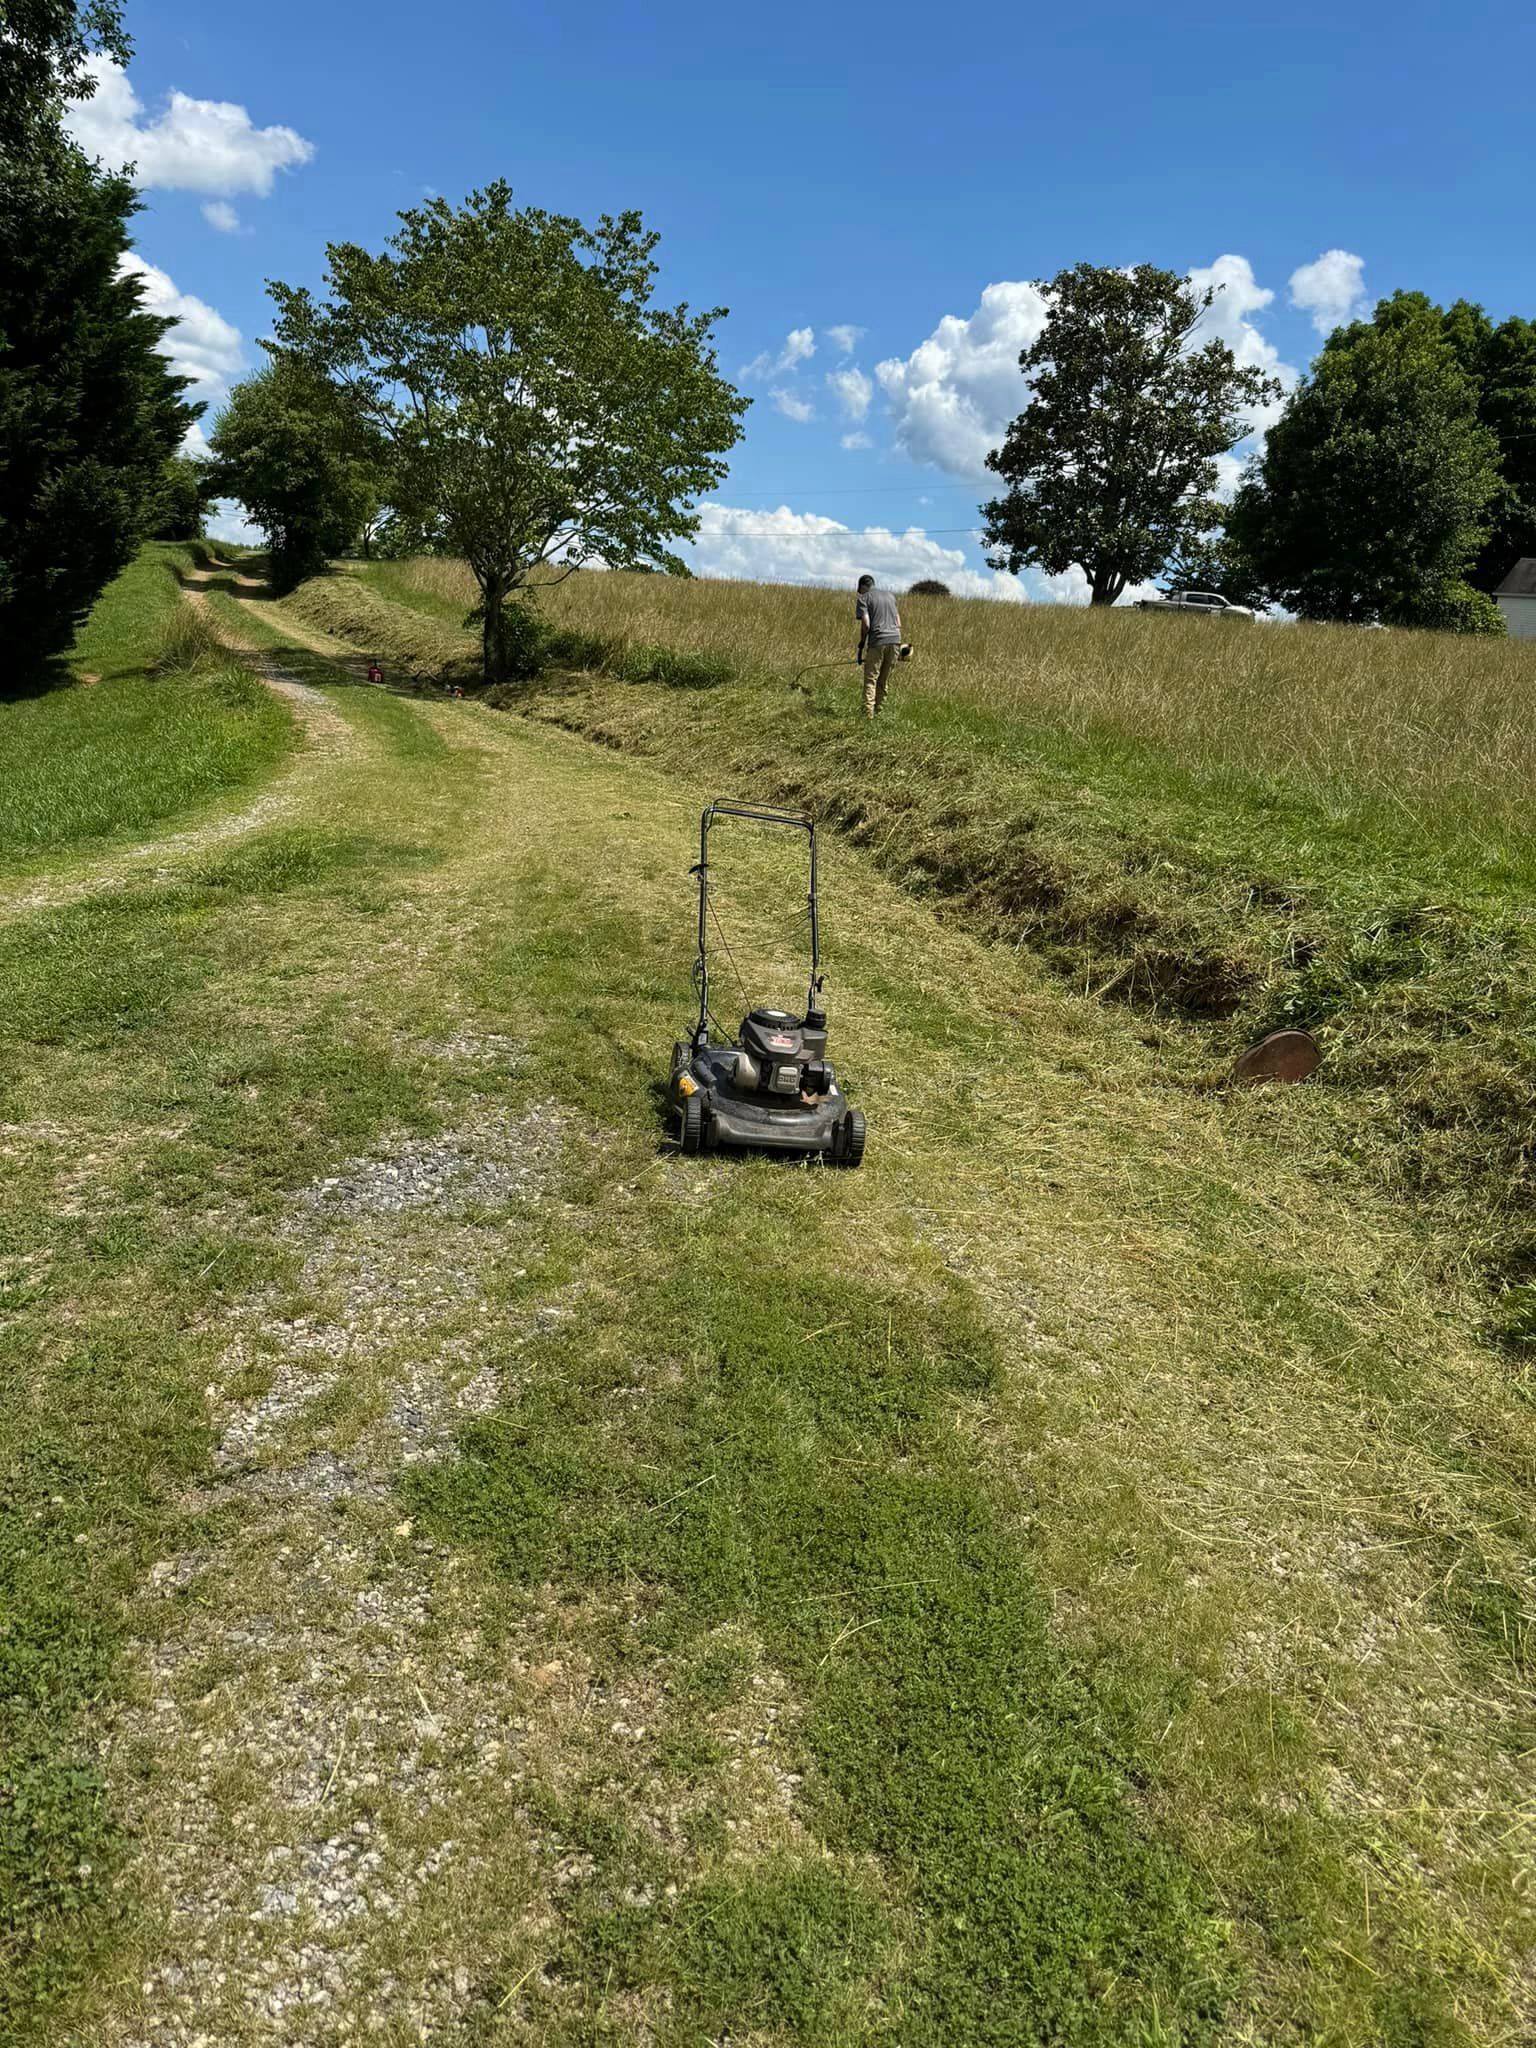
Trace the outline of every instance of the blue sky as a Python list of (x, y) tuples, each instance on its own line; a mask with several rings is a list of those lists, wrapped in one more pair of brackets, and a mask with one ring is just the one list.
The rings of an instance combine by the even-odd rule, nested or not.
[[(891, 581), (937, 572), (964, 588), (1021, 594), (989, 573), (972, 538), (980, 459), (1018, 405), (1016, 358), (1041, 317), (1030, 283), (1078, 260), (1157, 263), (1224, 283), (1215, 318), (1241, 355), (1290, 376), (1303, 369), (1330, 323), (1397, 286), (1535, 314), (1536, 14), (1511, 5), (1305, 4), (1284, 11), (1082, 5), (1056, 16), (1015, 6), (736, 9), (695, 4), (532, 11), (461, 0), (425, 8), (384, 0), (367, 10), (272, 0), (259, 11), (129, 3), (135, 58), (78, 117), (83, 141), (112, 160), (135, 156), (145, 189), (137, 239), (151, 300), (181, 318), (171, 343), (215, 404), (268, 325), (264, 279), (319, 283), (327, 239), (381, 245), (399, 208), (506, 176), (522, 201), (585, 216), (637, 206), (660, 232), (665, 296), (728, 306), (720, 359), (757, 402), (695, 554), (705, 571), (840, 580), (866, 564)], [(1081, 597), (1071, 578), (1025, 578), (1029, 596)]]

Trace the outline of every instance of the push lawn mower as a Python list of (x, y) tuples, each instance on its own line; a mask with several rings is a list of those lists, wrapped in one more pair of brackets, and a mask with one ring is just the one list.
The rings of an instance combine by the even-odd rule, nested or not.
[[(698, 878), (698, 952), (692, 976), (699, 993), (699, 1013), (690, 1037), (675, 1044), (668, 1093), (685, 1153), (698, 1153), (728, 1146), (820, 1156), (832, 1165), (859, 1167), (866, 1147), (864, 1113), (847, 1105), (826, 1056), (828, 1020), (823, 1005), (819, 953), (816, 832), (812, 820), (799, 814), (714, 802), (701, 814), (699, 862), (692, 871)], [(750, 1010), (734, 1040), (710, 1041), (708, 925), (714, 910), (709, 898), (709, 834), (722, 816), (806, 832), (809, 846), (810, 979), (804, 1017), (768, 1008)]]

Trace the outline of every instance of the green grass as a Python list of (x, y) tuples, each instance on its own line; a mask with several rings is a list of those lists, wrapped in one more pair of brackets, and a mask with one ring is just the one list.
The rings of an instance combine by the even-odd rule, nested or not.
[(176, 570), (194, 560), (191, 548), (151, 544), (142, 549), (135, 561), (105, 590), (83, 624), (67, 662), (72, 673), (94, 673), (104, 680), (146, 672), (153, 662), (165, 630), (182, 604)]
[[(414, 1505), (447, 1537), (479, 1537), (516, 1584), (640, 1581), (668, 1595), (631, 1657), (693, 1656), (724, 1623), (747, 1624), (809, 1704), (803, 1728), (816, 1788), (806, 1817), (827, 1849), (882, 1872), (880, 1888), (839, 1886), (802, 1913), (864, 1993), (834, 2027), (836, 1977), (815, 1996), (792, 1945), (762, 1937), (763, 1897), (691, 1904), (683, 1923), (635, 1937), (622, 1914), (587, 1906), (568, 1935), (560, 1974), (592, 1981), (610, 1957), (622, 1983), (671, 1984), (681, 2042), (753, 2009), (762, 2021), (819, 2041), (859, 2039), (886, 1949), (901, 1948), (900, 1996), (881, 2033), (894, 2042), (1153, 2041), (1160, 2013), (1190, 2042), (1210, 2037), (1232, 1962), (1210, 1887), (1137, 1813), (1127, 1735), (1050, 1643), (1047, 1602), (954, 1431), (950, 1406), (996, 1390), (996, 1347), (969, 1291), (951, 1280), (893, 1290), (840, 1273), (811, 1201), (754, 1176), (716, 1201), (707, 1245), (687, 1220), (655, 1230), (645, 1248), (656, 1274), (633, 1276), (627, 1311), (548, 1349), (514, 1427), (471, 1430), (463, 1466), (416, 1484)], [(682, 1383), (616, 1435), (610, 1402), (638, 1357), (677, 1359)], [(686, 1921), (703, 1909), (713, 1923), (707, 1943)], [(846, 1914), (863, 1933), (847, 1945), (837, 1931)], [(813, 1877), (801, 1869), (784, 1883), (790, 1898)]]
[[(1191, 635), (1165, 619), (913, 600), (920, 661), (898, 672), (891, 716), (872, 730), (858, 718), (855, 680), (790, 674), (838, 600), (814, 591), (603, 576), (571, 579), (546, 601), (563, 627), (592, 637), (594, 665), (636, 681), (668, 682), (650, 641), (671, 634), (682, 661), (730, 658), (736, 677), (706, 689), (628, 688), (602, 677), (508, 691), (507, 704), (656, 760), (709, 759), (721, 792), (802, 805), (845, 834), (906, 888), (993, 941), (1031, 948), (1077, 992), (1132, 1007), (1183, 1051), (1189, 1078), (1221, 1069), (1243, 1045), (1282, 1025), (1313, 1029), (1325, 1047), (1322, 1087), (1338, 1092), (1353, 1122), (1340, 1161), (1437, 1210), (1446, 1256), (1466, 1259), (1490, 1281), (1489, 1321), (1518, 1353), (1527, 1343), (1516, 1290), (1536, 1271), (1536, 1237), (1524, 1218), (1536, 1185), (1536, 938), (1528, 905), (1536, 868), (1523, 790), (1525, 734), (1515, 708), (1536, 675), (1528, 649), (1435, 636), (1295, 628)], [(459, 564), (357, 565), (346, 581), (444, 611), (464, 589)]]
[[(9, 1023), (0, 1060), (0, 1123), (21, 1136), (0, 1189), (0, 1323), (7, 1345), (7, 1400), (0, 1435), (0, 1958), (0, 2042), (34, 2045), (49, 2014), (70, 2008), (113, 1947), (126, 1849), (100, 1766), (93, 1718), (120, 1692), (128, 1600), (155, 1559), (174, 1546), (184, 1488), (207, 1471), (210, 1443), (205, 1395), (227, 1307), (259, 1288), (294, 1296), (300, 1257), (260, 1229), (259, 1214), (335, 1156), (362, 1147), (382, 1125), (429, 1127), (443, 1112), (372, 1012), (312, 990), (308, 1028), (295, 1033), (241, 1002), (247, 973), (266, 949), (260, 934), (280, 905), (307, 926), (363, 932), (429, 850), (403, 838), (384, 813), (385, 833), (305, 825), (260, 834), (162, 883), (12, 920), (0, 929), (0, 987)], [(361, 716), (385, 738), (392, 706), (365, 704)], [(55, 1114), (76, 1134), (59, 1149)], [(417, 788), (432, 791), (417, 759)]]
[[(14, 1762), (0, 1816), (10, 2048), (145, 2033), (136, 1986), (186, 1950), (199, 1851), (166, 1739), (99, 1752), (133, 1682), (126, 1647), (190, 1641), (188, 1740), (211, 1749), (217, 1870), (264, 1867), (234, 1731), (249, 1689), (340, 1654), (340, 1635), (282, 1634), (300, 1541), (286, 1509), (210, 1487), (212, 1381), (258, 1396), (298, 1316), (355, 1337), (326, 1258), (402, 1306), (270, 1452), (275, 1474), (395, 1408), (434, 1357), (490, 1373), (503, 1398), (391, 1499), (330, 1503), (361, 1612), (406, 1556), (422, 1587), (421, 1713), (470, 1698), (465, 1745), (428, 1743), (432, 1796), (347, 1784), (348, 1720), (315, 1727), (336, 1803), (280, 1813), (281, 1841), (302, 1846), (365, 1821), (420, 1858), (454, 1834), (440, 1886), (335, 1937), (359, 2011), (388, 1972), (416, 1988), (465, 1977), (454, 2028), (487, 2048), (1002, 2042), (1453, 2048), (1522, 2037), (1531, 1921), (1517, 1808), (1529, 1744), (1530, 1420), (1521, 1363), (1488, 1350), (1429, 1213), (1383, 1199), (1346, 1158), (1360, 1131), (1342, 1090), (1223, 1095), (1197, 1085), (1213, 1027), (1081, 997), (1000, 916), (912, 864), (1012, 777), (899, 725), (867, 737), (794, 694), (600, 685), (542, 698), (540, 711), (621, 743), (601, 751), (540, 723), (359, 688), (330, 693), (366, 749), (329, 755), (300, 815), (238, 845), (188, 853), (153, 885), (12, 921), (1, 946), (0, 1329), (19, 1367), (0, 1430), (1, 1739)], [(662, 1142), (655, 1084), (688, 1005), (689, 864), (704, 773), (764, 796), (805, 786), (846, 834), (827, 841), (827, 935), (838, 1065), (872, 1119), (869, 1164), (855, 1176), (678, 1157)], [(300, 1205), (297, 1190), (399, 1134), (509, 1120), (554, 1101), (565, 1149), (535, 1198), (347, 1223)], [(804, 936), (791, 853), (745, 832), (717, 849), (734, 950), (754, 990), (791, 986)], [(230, 1966), (293, 1948), (292, 1924), (253, 1930), (228, 1892)], [(262, 2037), (239, 1974), (201, 2028), (239, 2048)], [(207, 1569), (175, 1604), (141, 1590), (150, 1565), (194, 1553)], [(339, 1698), (374, 1705), (389, 1682), (372, 1644)], [(227, 614), (275, 647), (293, 613), (277, 604)], [(436, 1278), (473, 1268), (469, 1290), (433, 1311)], [(180, 1861), (161, 1894), (149, 1847), (176, 1842)], [(1372, 942), (1395, 961), (1421, 942), (1393, 926)], [(122, 1836), (123, 1799), (138, 1799), (143, 1843)]]
[(88, 620), (71, 659), (76, 673), (98, 678), (17, 702), (0, 711), (0, 872), (21, 872), (74, 851), (140, 836), (152, 825), (235, 796), (269, 776), (293, 742), (293, 722), (284, 704), (226, 656), (218, 662), (204, 632), (189, 640), (171, 560), (179, 551), (149, 547), (103, 596)]

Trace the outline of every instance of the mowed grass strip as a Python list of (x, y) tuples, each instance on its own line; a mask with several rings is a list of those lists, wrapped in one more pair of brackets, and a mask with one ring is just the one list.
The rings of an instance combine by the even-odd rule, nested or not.
[[(423, 920), (392, 852), (260, 895), (214, 860), (189, 886), (235, 892), (214, 972), (131, 1031), (98, 1016), (31, 1050), (2, 1114), (33, 1130), (62, 1111), (140, 1134), (110, 1182), (175, 1211), (202, 1303), (227, 1239), (416, 1092), (402, 1122), (441, 1113), (392, 1038), (466, 1004), (478, 1026), (528, 1039), (534, 1080), (609, 1134), (544, 1271), (506, 1272), (509, 1305), (532, 1319), (554, 1284), (567, 1311), (506, 1359), (518, 1391), (426, 1498), (423, 1520), (499, 1586), (502, 1605), (613, 1614), (601, 1671), (656, 1681), (681, 1708), (666, 1747), (625, 1767), (580, 1732), (612, 1711), (594, 1687), (553, 1782), (530, 1792), (528, 1827), (586, 1852), (488, 1964), (472, 2023), (487, 2040), (843, 2041), (963, 2039), (990, 1983), (998, 2037), (1103, 2039), (1483, 2043), (1520, 2024), (1521, 1848), (1509, 1811), (1481, 1816), (1519, 1734), (1507, 1660), (1469, 1623), (1467, 1657), (1423, 1626), (1424, 1603), (1467, 1549), (1438, 1550), (1469, 1503), (1527, 1551), (1517, 1494), (1480, 1466), (1489, 1413), (1510, 1421), (1499, 1455), (1520, 1469), (1515, 1407), (1416, 1272), (1425, 1246), (1324, 1195), (1313, 1218), (1292, 1165), (1328, 1133), (1321, 1094), (1231, 1106), (1166, 1085), (1126, 1017), (1075, 1003), (928, 917), (846, 854), (830, 900), (839, 1060), (875, 1116), (870, 1165), (857, 1177), (657, 1159), (654, 1085), (686, 1002), (694, 788), (535, 727), (455, 705), (434, 722), (461, 745), (341, 796), (312, 827), (449, 851)], [(661, 1844), (634, 1807), (709, 1841), (710, 1705), (733, 1686), (728, 1644), (757, 1637), (785, 1678), (804, 1822), (793, 1848), (721, 1840), (709, 1875), (667, 1899)], [(1354, 1665), (1346, 1631), (1392, 1587), (1397, 1666)], [(752, 917), (742, 964), (779, 985), (802, 934)], [(787, 864), (766, 853), (742, 875), (780, 909), (797, 901)], [(419, 710), (363, 690), (336, 700), (380, 729)], [(84, 1939), (62, 1903), (50, 1919), (52, 1968), (74, 1968)], [(1413, 1724), (1425, 1646), (1435, 1650), (1438, 1715)], [(1382, 1241), (1381, 1272), (1347, 1270), (1339, 1243)], [(76, 1293), (25, 1306), (67, 1332)], [(20, 1210), (42, 1218), (58, 1184), (33, 1178)], [(1408, 1380), (1422, 1405), (1400, 1430), (1394, 1386)], [(1306, 1561), (1276, 1578), (1271, 1547)]]
[(70, 662), (76, 674), (95, 677), (0, 707), (0, 872), (22, 872), (84, 846), (132, 838), (168, 818), (236, 795), (269, 776), (296, 740), (288, 708), (216, 646), (184, 610), (174, 571), (183, 551), (150, 546), (103, 595), (85, 626)]
[[(1139, 1011), (1188, 1078), (1213, 1075), (1267, 1030), (1297, 1025), (1320, 1033), (1326, 1057), (1320, 1082), (1345, 1110), (1337, 1166), (1427, 1205), (1441, 1221), (1440, 1254), (1484, 1276), (1489, 1330), (1522, 1358), (1536, 1329), (1536, 1245), (1524, 1197), (1536, 1187), (1536, 972), (1521, 706), (1536, 672), (1528, 647), (1430, 635), (1253, 626), (934, 599), (909, 601), (921, 657), (898, 675), (888, 717), (872, 729), (860, 721), (853, 665), (794, 676), (819, 631), (841, 632), (839, 595), (793, 588), (599, 575), (571, 578), (542, 599), (552, 620), (594, 638), (593, 666), (658, 684), (696, 680), (677, 664), (724, 661), (731, 677), (711, 687), (638, 687), (596, 676), (511, 689), (507, 703), (611, 745), (667, 762), (709, 758), (721, 792), (802, 805), (847, 835), (908, 889), (992, 940), (1038, 953), (1075, 992)], [(359, 582), (447, 607), (464, 593), (462, 564), (375, 564), (310, 587), (340, 606)], [(673, 665), (654, 657), (653, 638), (678, 650)]]
[[(470, 1437), (472, 1471), (429, 1499), (435, 1531), (476, 1537), (516, 1591), (659, 1588), (662, 1616), (610, 1646), (620, 1674), (690, 1662), (711, 1629), (691, 1590), (778, 1540), (758, 1527), (733, 1460), (737, 1351), (762, 1395), (780, 1378), (787, 1436), (820, 1457), (801, 1402), (818, 1346), (868, 1345), (867, 1360), (836, 1355), (861, 1439), (826, 1445), (825, 1498), (921, 1459), (925, 1409), (1027, 1581), (1036, 1558), (1066, 1602), (1036, 1678), (1048, 1700), (1086, 1702), (1152, 1851), (1207, 1880), (1231, 1938), (1196, 1914), (1183, 2005), (1147, 2001), (1149, 2040), (1204, 2026), (1203, 2001), (1229, 1987), (1225, 2039), (1482, 2040), (1477, 2014), (1502, 2014), (1525, 1917), (1509, 1887), (1523, 1859), (1514, 1807), (1474, 1824), (1476, 1848), (1443, 1809), (1448, 1784), (1508, 1783), (1504, 1712), (1471, 1707), (1472, 1694), (1512, 1695), (1469, 1630), (1467, 1669), (1451, 1677), (1438, 1631), (1410, 1619), (1445, 1569), (1418, 1570), (1422, 1534), (1473, 1511), (1518, 1516), (1516, 1479), (1491, 1439), (1488, 1466), (1432, 1502), (1433, 1473), (1487, 1423), (1520, 1434), (1493, 1367), (1448, 1399), (1432, 1341), (1413, 1342), (1420, 1297), (1378, 1334), (1384, 1279), (1329, 1264), (1327, 1219), (1299, 1208), (1310, 1123), (1304, 1096), (1227, 1112), (1162, 1091), (1114, 1015), (1062, 1016), (1022, 978), (1015, 1025), (1002, 969), (948, 940), (917, 950), (922, 918), (853, 868), (829, 895), (840, 1055), (878, 1134), (863, 1176), (800, 1174), (738, 1162), (687, 1169), (692, 1193), (636, 1182), (637, 1199), (567, 1245), (574, 1306), (524, 1363), (515, 1407)], [(499, 883), (515, 902), (484, 999), (518, 1015), (550, 1084), (636, 1139), (652, 1117), (657, 1058), (686, 1002), (688, 805), (661, 782), (549, 748), (528, 782), (515, 727), (503, 743), (530, 795), (518, 832), (537, 844)], [(606, 2039), (594, 1978), (636, 1986), (657, 1970), (699, 2026), (719, 1988), (678, 1986), (651, 1907), (616, 1912), (626, 1890), (660, 1892), (640, 1845), (616, 1845), (598, 1786), (546, 1816), (600, 1865), (567, 1906), (585, 1933), (554, 1948), (555, 1978), (527, 2005), (538, 2039)], [(906, 2009), (916, 1936), (892, 1884), (864, 1961), (837, 1995), (870, 2026)], [(802, 1664), (752, 1587), (740, 1621), (801, 1677), (833, 1644), (876, 1665), (889, 1608), (858, 1576), (815, 1655)], [(922, 1320), (979, 1311), (987, 1335), (968, 1377), (925, 1376), (900, 1331), (909, 1307)], [(752, 986), (787, 986), (795, 947), (792, 919), (754, 914), (730, 936)], [(1401, 1669), (1359, 1671), (1336, 1635), (1368, 1623), (1377, 1583), (1402, 1638)], [(887, 1347), (918, 1409), (876, 1442), (859, 1391)], [(760, 849), (745, 874), (721, 875), (737, 903), (793, 904), (791, 865)], [(1464, 1703), (1471, 1744), (1453, 1759), (1436, 1724), (1405, 1740), (1423, 1682)], [(903, 1739), (893, 1704), (884, 1765), (894, 1777), (932, 1753)], [(817, 1838), (834, 1860), (853, 1853), (835, 1802), (817, 1811)], [(1404, 1586), (1395, 1570), (1399, 1497), (1419, 1502)], [(808, 1547), (828, 1533), (806, 1491), (784, 1500)], [(982, 1284), (953, 1291), (934, 1248), (949, 1245)], [(684, 1564), (672, 1559), (678, 1528), (702, 1517), (711, 1532)], [(1033, 1825), (1018, 1809), (995, 1822), (1005, 1858)], [(759, 1354), (734, 1322), (736, 1300), (766, 1331)], [(764, 1989), (761, 2010), (793, 2040), (798, 2026)], [(1275, 1554), (1316, 1557), (1319, 1573), (1272, 1570)], [(1383, 1766), (1359, 1748), (1360, 1731), (1385, 1727)], [(811, 1419), (836, 1432), (831, 1386)], [(1423, 1814), (1395, 1805), (1412, 1773)], [(1382, 1238), (1381, 1260), (1419, 1258)], [(819, 1749), (806, 1784), (828, 1785)]]
[[(387, 1023), (377, 1002), (354, 1007), (334, 982), (339, 953), (366, 952), (377, 920), (432, 858), (445, 749), (413, 743), (394, 761), (391, 735), (417, 721), (393, 700), (364, 696), (348, 706), (373, 737), (368, 784), (341, 777), (312, 817), (189, 860), (172, 880), (9, 920), (0, 931), (0, 1000), (9, 1026), (0, 1045), (0, 1324), (7, 1394), (0, 1420), (0, 2042), (35, 2048), (100, 1992), (134, 1902), (128, 1856), (102, 1770), (102, 1735), (125, 1682), (122, 1663), (136, 1590), (180, 1523), (180, 1491), (206, 1472), (212, 1448), (205, 1393), (229, 1306), (258, 1290), (291, 1299), (299, 1258), (262, 1227), (286, 1189), (367, 1143), (381, 1127), (428, 1128), (446, 1112), (444, 1086), (399, 1050), (399, 1033), (431, 1012), (431, 995), (418, 988)], [(51, 749), (40, 756), (44, 773), (68, 767)], [(174, 731), (160, 727), (154, 744), (174, 750)]]
[[(994, 1332), (974, 1292), (911, 1242), (901, 1263), (839, 1251), (840, 1177), (744, 1162), (705, 1170), (701, 1204), (649, 1201), (628, 1230), (621, 1212), (583, 1252), (569, 1332), (544, 1340), (514, 1410), (467, 1433), (462, 1463), (420, 1476), (408, 1491), (413, 1516), (447, 1539), (473, 1542), (525, 1592), (551, 1582), (575, 1597), (641, 1583), (657, 1598), (622, 1645), (620, 1666), (695, 1669), (726, 1626), (759, 1641), (805, 1707), (797, 1728), (809, 1758), (805, 1820), (835, 1866), (789, 1864), (656, 1910), (619, 1901), (646, 1884), (644, 1856), (614, 1840), (599, 1798), (565, 1804), (557, 1819), (576, 1847), (599, 1855), (601, 1873), (572, 1896), (551, 1968), (565, 1995), (526, 2002), (553, 2040), (621, 2040), (599, 2017), (610, 1993), (665, 1993), (673, 2016), (658, 2037), (679, 2043), (754, 2025), (769, 2039), (1117, 2042), (1208, 2038), (1234, 1967), (1224, 1918), (1199, 1872), (1145, 1819), (1126, 1730), (1052, 1643), (1047, 1602), (954, 1421), (997, 1392), (1000, 1364)], [(643, 1125), (653, 1115), (651, 1087), (621, 1056), (639, 1003), (664, 1033), (678, 993), (657, 983), (645, 933), (593, 905), (580, 884), (524, 871), (517, 936), (492, 953), (491, 987), (515, 987), (553, 1074), (591, 1110)], [(640, 1405), (618, 1398), (640, 1376), (651, 1390)]]

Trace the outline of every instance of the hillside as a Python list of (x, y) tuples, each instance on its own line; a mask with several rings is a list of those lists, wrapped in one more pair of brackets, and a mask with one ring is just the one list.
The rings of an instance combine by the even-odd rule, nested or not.
[[(1525, 1219), (1536, 1130), (1536, 955), (1531, 913), (1536, 854), (1526, 790), (1536, 763), (1526, 707), (1536, 686), (1536, 655), (1526, 646), (1425, 634), (1227, 627), (1137, 615), (1031, 610), (956, 600), (908, 600), (905, 618), (918, 654), (901, 672), (895, 719), (871, 733), (858, 722), (852, 665), (804, 669), (848, 637), (848, 600), (830, 592), (594, 575), (565, 582), (545, 603), (572, 654), (603, 674), (508, 693), (513, 706), (641, 754), (714, 765), (730, 786), (806, 804), (845, 832), (906, 889), (986, 938), (1029, 949), (1080, 994), (1134, 1008), (1185, 1081), (1220, 1071), (1241, 1046), (1284, 1023), (1311, 1027), (1325, 1044), (1324, 1093), (1337, 1165), (1436, 1209), (1444, 1258), (1467, 1262), (1487, 1278), (1490, 1322), (1522, 1338), (1535, 1259)], [(469, 579), (454, 563), (380, 564), (313, 584), (294, 601), (309, 619), (368, 637), (398, 633), (430, 664), (469, 673), (469, 642), (457, 626)], [(671, 676), (711, 687), (635, 690), (622, 679)]]
[[(1255, 636), (1234, 686), (1255, 715), (1217, 716), (1230, 656), (1169, 641), (1164, 621), (912, 615), (920, 653), (890, 723), (866, 734), (843, 676), (792, 682), (794, 661), (845, 632), (841, 597), (586, 578), (556, 599), (567, 646), (652, 683), (568, 672), (493, 705), (361, 686), (362, 657), (460, 663), (457, 599), (437, 565), (332, 576), (275, 605), (216, 575), (204, 613), (247, 665), (320, 695), (336, 733), (307, 741), (292, 808), (223, 844), (153, 852), (131, 892), (88, 845), (49, 872), (80, 899), (30, 910), (7, 879), (0, 988), (14, 1030), (0, 1055), (0, 1308), (21, 1391), (6, 1419), (6, 1732), (26, 1801), (0, 1824), (11, 1924), (5, 2037), (20, 2044), (449, 2038), (501, 2042), (1486, 2044), (1527, 2034), (1532, 1424), (1508, 1278), (1517, 1229), (1496, 1195), (1525, 1169), (1528, 837), (1497, 764), (1526, 758), (1512, 652), (1365, 636), (1290, 641), (1321, 666), (1326, 717), (1258, 724), (1266, 696), (1297, 707), (1282, 639)], [(862, 1174), (676, 1156), (654, 1090), (687, 1009), (696, 806), (724, 792), (810, 801), (828, 821), (826, 936), (837, 1060), (872, 1129)], [(735, 958), (752, 989), (787, 983), (801, 943), (789, 860), (744, 840), (722, 880)], [(1233, 1094), (1208, 1085), (1251, 1030), (1332, 993), (1321, 1086)], [(1423, 731), (1439, 676), (1473, 740), (1458, 766)], [(107, 933), (116, 975), (81, 986), (51, 966)]]

